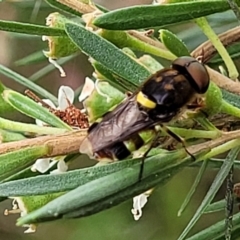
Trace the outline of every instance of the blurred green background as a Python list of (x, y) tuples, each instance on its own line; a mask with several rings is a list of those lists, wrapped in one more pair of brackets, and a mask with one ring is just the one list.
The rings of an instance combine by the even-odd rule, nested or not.
[[(149, 199), (148, 203), (144, 209), (143, 216), (139, 221), (134, 221), (131, 213), (132, 203), (132, 199), (120, 205), (108, 210), (92, 216), (80, 219), (68, 220), (63, 220), (42, 224), (38, 228), (36, 233), (32, 234), (23, 234), (24, 229), (15, 226), (17, 215), (4, 216), (3, 213), (6, 208), (11, 209), (11, 199), (0, 203), (0, 240), (18, 240), (22, 239), (27, 240), (33, 239), (46, 240), (50, 239), (61, 240), (65, 239), (74, 240), (82, 239), (89, 240), (119, 240), (135, 239), (144, 240), (157, 240), (161, 239), (172, 240), (176, 239), (180, 234), (202, 200), (217, 172), (213, 170), (207, 170), (191, 203), (181, 217), (177, 217), (177, 212), (196, 176), (198, 169), (188, 168), (183, 171), (172, 179), (163, 187), (157, 188)], [(25, 66), (17, 66), (16, 61), (30, 54), (43, 49), (47, 49), (47, 43), (42, 41), (41, 37), (10, 33), (0, 31), (0, 63), (14, 70), (27, 77), (29, 77), (36, 72), (48, 64), (47, 59), (43, 62)], [(38, 84), (44, 87), (56, 95), (60, 85), (68, 85), (75, 89), (79, 87), (83, 82), (86, 76), (91, 76), (92, 72), (92, 68), (86, 56), (81, 54), (63, 66), (67, 73), (67, 78), (61, 78), (58, 71), (56, 70), (38, 80)], [(56, 11), (40, 0), (34, 1), (29, 0), (19, 1), (9, 1), (0, 2), (0, 19), (45, 24), (45, 19), (49, 13)], [(188, 23), (170, 27), (171, 30), (184, 40), (191, 51), (206, 39), (197, 27)], [(209, 17), (212, 26), (217, 33), (223, 32), (237, 25), (237, 21), (231, 11)], [(139, 4), (146, 4), (152, 1), (137, 0), (113, 1), (96, 1), (96, 2), (110, 9)], [(219, 220), (224, 218), (224, 212), (207, 215), (199, 221), (192, 233), (197, 232), (202, 229)], [(0, 75), (0, 80), (7, 86), (20, 92), (24, 91), (24, 88), (11, 80)], [(224, 185), (217, 195), (215, 200), (224, 199), (225, 189)], [(31, 121), (22, 115), (18, 115), (18, 120), (27, 121)], [(239, 181), (239, 172), (235, 169), (235, 182)], [(10, 116), (14, 118), (17, 116)]]

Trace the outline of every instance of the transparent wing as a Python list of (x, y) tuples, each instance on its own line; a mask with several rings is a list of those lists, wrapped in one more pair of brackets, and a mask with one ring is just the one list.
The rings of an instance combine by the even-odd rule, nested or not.
[(80, 152), (88, 154), (90, 157), (94, 153), (99, 151), (114, 144), (114, 143), (123, 141), (131, 137), (131, 135), (138, 131), (148, 127), (154, 124), (154, 123), (148, 116), (145, 112), (140, 110), (138, 104), (135, 99), (135, 96), (132, 96), (121, 104), (111, 112), (107, 114), (103, 117), (102, 121), (90, 130), (88, 136), (83, 142), (80, 147)]

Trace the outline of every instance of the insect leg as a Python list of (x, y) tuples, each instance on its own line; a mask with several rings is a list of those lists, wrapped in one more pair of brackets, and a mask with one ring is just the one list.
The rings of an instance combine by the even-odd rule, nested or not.
[(166, 133), (177, 141), (181, 143), (183, 146), (186, 152), (194, 161), (196, 160), (195, 156), (190, 153), (187, 149), (185, 140), (178, 135), (176, 134), (172, 131), (166, 126), (164, 125), (160, 125), (163, 131), (167, 132)]
[(160, 134), (160, 131), (155, 131), (156, 135), (155, 136), (151, 141), (149, 144), (149, 146), (147, 150), (143, 155), (141, 158), (140, 170), (139, 174), (139, 178), (138, 179), (140, 183), (141, 180), (143, 175), (144, 165), (144, 164), (146, 157), (150, 151), (151, 150), (158, 139)]

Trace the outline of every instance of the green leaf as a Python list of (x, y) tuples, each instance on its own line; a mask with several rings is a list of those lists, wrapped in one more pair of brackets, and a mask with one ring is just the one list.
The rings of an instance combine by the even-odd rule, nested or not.
[(44, 195), (32, 196), (20, 197), (16, 197), (15, 199), (18, 204), (18, 205), (23, 207), (22, 211), (27, 213), (30, 212), (31, 212), (43, 206), (49, 202), (55, 199), (63, 194), (64, 193), (53, 193), (55, 194)]
[(194, 182), (192, 185), (192, 186), (187, 195), (178, 212), (178, 216), (182, 216), (181, 215), (186, 208), (186, 207), (190, 201), (192, 197), (195, 192), (200, 181), (201, 180), (204, 173), (207, 167), (208, 163), (208, 162), (206, 159), (202, 164), (200, 169), (199, 170)]
[(105, 13), (106, 12), (110, 11), (106, 8), (100, 5), (95, 3), (95, 6), (100, 10)]
[[(136, 165), (139, 170), (140, 162), (139, 160), (125, 160), (121, 162), (118, 162), (101, 166), (97, 166), (76, 170), (61, 174), (57, 175), (48, 175), (8, 182), (6, 183), (0, 184), (0, 196), (20, 196), (46, 194), (57, 192), (63, 192), (68, 191), (92, 181), (105, 176), (125, 169)], [(149, 164), (148, 161), (155, 162), (158, 164), (159, 158), (163, 158), (165, 156), (164, 151), (156, 156), (150, 157), (145, 160), (145, 164)], [(175, 161), (176, 158), (174, 154), (170, 154), (167, 158), (168, 161)], [(160, 163), (164, 165), (164, 162)]]
[(205, 209), (204, 214), (212, 213), (214, 212), (221, 211), (225, 210), (226, 206), (226, 200), (224, 199), (217, 202), (212, 203), (214, 204), (207, 205), (209, 206)]
[(232, 10), (236, 17), (238, 21), (239, 23), (240, 21), (240, 12), (238, 6), (235, 1), (236, 0), (229, 0), (227, 1)]
[(43, 53), (43, 51), (39, 51), (35, 52), (27, 56), (22, 58), (22, 59), (17, 60), (15, 63), (16, 66), (23, 66), (31, 64), (35, 64), (41, 62), (46, 61), (46, 57)]
[[(239, 118), (240, 116), (240, 109), (237, 107), (236, 107), (224, 100), (223, 99), (221, 109), (221, 113), (223, 113), (231, 115)], [(236, 98), (233, 99), (236, 100), (237, 96)], [(230, 95), (231, 94), (227, 95), (230, 96)]]
[[(98, 202), (98, 204), (95, 202), (63, 215), (64, 218), (71, 218), (87, 216), (98, 212), (104, 209), (107, 209), (125, 201), (142, 193), (156, 186), (156, 185), (161, 186), (167, 182), (176, 174), (180, 171), (187, 165), (193, 160), (189, 156), (188, 158), (180, 160), (180, 158), (178, 163), (174, 164), (173, 165), (169, 162), (164, 165), (159, 167), (160, 171), (155, 173), (153, 172), (150, 176), (131, 186), (130, 186), (123, 190), (118, 192), (115, 194), (105, 198)], [(150, 160), (152, 161), (154, 159), (154, 158)]]
[(14, 108), (13, 110), (12, 106), (5, 101), (4, 100), (0, 94), (0, 115), (3, 115), (10, 112), (13, 112)]
[[(89, 121), (92, 122), (96, 121), (97, 119), (101, 117), (111, 109), (121, 102), (125, 97), (125, 95), (121, 92), (116, 89), (106, 82), (100, 80), (97, 84), (98, 89), (95, 88), (93, 92), (91, 94), (84, 102), (84, 106), (88, 113)], [(101, 94), (99, 92), (100, 90)]]
[(47, 154), (48, 150), (48, 147), (44, 146), (40, 146), (36, 147), (30, 147), (12, 152), (0, 155), (0, 179), (2, 180), (7, 177), (21, 170), (30, 165), (38, 158), (42, 157), (42, 156)]
[[(178, 23), (186, 21), (216, 13), (225, 11), (231, 8), (225, 0), (216, 0), (206, 1), (202, 0), (200, 1), (181, 2), (172, 4), (150, 5), (146, 5), (130, 7), (112, 11), (102, 15), (96, 18), (93, 22), (93, 24), (101, 28), (113, 30), (121, 30), (136, 29), (157, 27), (175, 23)], [(237, 2), (239, 6), (239, 1), (237, 1)]]
[[(75, 210), (87, 205), (105, 198), (110, 195), (115, 194), (129, 186), (138, 183), (139, 173), (141, 162), (139, 161), (133, 166), (124, 168), (121, 170), (99, 178), (81, 186), (75, 189), (55, 200), (46, 205), (42, 208), (30, 214), (23, 218), (21, 218), (18, 224), (21, 225), (27, 222), (35, 222), (44, 219), (53, 218), (52, 212), (57, 217), (61, 217), (61, 215)], [(171, 172), (172, 168), (179, 168), (180, 164), (182, 166), (188, 164), (191, 158), (187, 158), (182, 161), (184, 154), (186, 157), (186, 153), (184, 150), (182, 151), (171, 152), (170, 154), (159, 154), (156, 156), (151, 157), (145, 162), (142, 180), (151, 175), (156, 177), (161, 177), (161, 174), (156, 174), (156, 171), (163, 170), (168, 170), (168, 176), (171, 176)], [(151, 186), (148, 184), (147, 188)]]
[[(58, 1), (54, 0), (45, 0), (49, 5), (55, 8), (65, 12), (68, 14), (69, 14), (69, 13), (74, 15), (82, 17), (80, 16), (84, 15), (78, 11), (63, 4)], [(108, 12), (108, 10), (100, 5), (96, 4), (95, 4), (98, 9), (104, 12)]]
[(59, 118), (52, 113), (46, 108), (43, 107), (31, 99), (19, 93), (12, 90), (4, 90), (3, 94), (3, 98), (12, 106), (19, 111), (29, 116), (42, 121), (49, 124), (49, 125), (70, 130), (73, 130), (70, 126), (65, 123)]
[[(139, 51), (151, 54), (157, 56), (170, 60), (174, 60), (176, 57), (171, 53), (165, 49), (164, 48), (160, 43), (149, 38), (146, 39), (152, 43), (146, 42), (136, 37), (127, 32), (121, 31), (117, 31), (103, 30), (99, 32), (101, 36), (108, 40), (118, 47), (120, 48), (127, 47), (128, 47), (137, 51)], [(141, 35), (141, 32), (139, 32), (138, 35)]]
[(62, 29), (56, 28), (52, 28), (45, 26), (33, 24), (23, 23), (16, 22), (12, 21), (8, 21), (0, 20), (0, 30), (12, 32), (23, 33), (23, 34), (36, 35), (43, 36), (41, 35), (52, 36), (65, 36), (66, 34), (64, 30)]
[(182, 164), (179, 164), (179, 166), (177, 166), (173, 169), (172, 167), (170, 171), (162, 171), (159, 173), (152, 174), (152, 175), (145, 179), (142, 179), (140, 183), (130, 186), (125, 189), (103, 199), (98, 202), (98, 204), (95, 202), (79, 208), (73, 211), (71, 211), (63, 215), (63, 218), (73, 218), (87, 216), (97, 213), (103, 210), (117, 205), (144, 192), (156, 186), (161, 186), (165, 184), (186, 165)]
[(178, 240), (183, 240), (195, 224), (199, 219), (204, 212), (207, 207), (211, 202), (224, 181), (234, 163), (234, 161), (238, 155), (240, 148), (236, 147), (231, 150), (226, 158), (226, 159), (218, 173), (213, 182), (208, 192), (194, 215), (190, 221), (187, 226), (181, 234)]
[(215, 83), (211, 81), (209, 85), (209, 87), (205, 95), (206, 96), (205, 105), (203, 109), (203, 111), (209, 115), (210, 116), (214, 116), (212, 115), (216, 114), (221, 111), (221, 110), (223, 103), (222, 97), (222, 93), (220, 89)]
[(23, 132), (36, 133), (40, 135), (45, 135), (58, 134), (63, 133), (67, 131), (66, 129), (50, 127), (39, 126), (35, 124), (30, 124), (13, 121), (5, 119), (0, 117), (0, 128), (2, 129), (9, 130), (17, 132)]
[(235, 65), (233, 61), (229, 55), (226, 49), (222, 43), (219, 39), (217, 35), (213, 30), (209, 24), (206, 18), (202, 17), (195, 20), (196, 24), (200, 27), (204, 34), (208, 37), (209, 41), (213, 44), (213, 46), (218, 52), (222, 58), (227, 68), (229, 75), (230, 78), (234, 80), (239, 76), (238, 72)]
[[(238, 43), (233, 44), (235, 45), (227, 46), (227, 50), (229, 54), (232, 59), (239, 59), (240, 55), (240, 44)], [(214, 65), (218, 66), (223, 64), (223, 60), (217, 52), (216, 55), (210, 60), (209, 65)]]
[(149, 55), (146, 54), (142, 56), (137, 60), (142, 64), (153, 74), (160, 70), (164, 68), (161, 64), (152, 57)]
[(47, 91), (43, 88), (32, 82), (28, 79), (21, 75), (17, 73), (2, 65), (0, 65), (0, 73), (1, 73), (7, 77), (11, 79), (32, 90), (36, 92), (40, 95), (47, 99), (50, 99), (56, 106), (58, 103), (57, 98), (53, 95)]
[(138, 86), (141, 82), (147, 78), (150, 74), (148, 70), (139, 64), (133, 59), (124, 53), (119, 49), (111, 43), (94, 33), (80, 26), (75, 24), (67, 23), (66, 26), (66, 31), (69, 36), (76, 45), (86, 54), (94, 59), (100, 63), (112, 72), (134, 84)]
[(2, 93), (6, 88), (0, 81), (0, 93)]
[[(199, 112), (195, 114), (194, 119), (196, 121), (205, 129), (209, 131), (215, 131), (215, 132), (219, 131), (219, 133), (221, 132), (211, 123), (203, 112)], [(215, 107), (218, 108), (218, 106)], [(222, 134), (218, 134), (220, 135)]]
[[(189, 238), (186, 239), (189, 240), (203, 240), (207, 239), (222, 240), (226, 238), (224, 238), (225, 230), (225, 220), (223, 220), (201, 231)], [(234, 215), (233, 220), (233, 233), (238, 231), (237, 236), (239, 237), (240, 219), (240, 213), (238, 213)], [(231, 238), (234, 239), (238, 239), (236, 238)]]
[(163, 29), (159, 31), (160, 35), (161, 41), (168, 50), (176, 56), (178, 57), (183, 56), (190, 56), (190, 52), (188, 50), (186, 46), (183, 42), (183, 41), (179, 39), (176, 35), (169, 31), (164, 29)]
[(81, 14), (80, 12), (73, 9), (63, 4), (58, 1), (54, 0), (45, 0), (45, 2), (46, 2), (51, 6), (64, 12), (68, 14), (72, 14), (80, 17), (82, 16), (82, 12)]
[[(209, 167), (219, 169), (224, 161), (225, 161), (225, 159), (221, 159), (214, 158), (206, 160), (209, 161), (209, 165), (208, 165)], [(237, 161), (234, 161), (234, 166), (236, 169), (240, 169), (240, 162), (239, 160), (235, 160)]]
[(136, 85), (135, 87), (131, 86), (128, 87), (121, 83), (121, 81), (118, 81), (114, 75), (114, 74), (101, 64), (94, 60), (91, 63), (95, 70), (98, 79), (106, 80), (108, 82), (115, 88), (122, 92), (129, 91), (133, 90), (131, 89), (136, 89)]
[(17, 141), (25, 139), (25, 138), (22, 134), (18, 133), (13, 133), (15, 132), (8, 131), (1, 129), (0, 130), (0, 141), (1, 143), (8, 142)]
[(223, 98), (225, 101), (238, 108), (240, 108), (240, 96), (237, 94), (232, 93), (227, 91), (223, 89), (221, 89)]
[[(10, 181), (14, 182), (19, 179), (24, 179), (40, 175), (42, 176), (44, 175), (48, 175), (49, 177), (49, 174), (51, 171), (56, 169), (58, 162), (58, 161), (54, 163), (56, 164), (51, 165), (51, 167), (45, 172), (43, 174), (38, 172), (39, 171), (34, 172), (31, 170), (32, 166), (22, 169), (24, 170), (19, 171), (4, 179), (0, 182), (1, 183), (10, 182)], [(63, 160), (66, 162), (73, 160), (76, 156), (80, 154), (72, 154), (74, 155), (69, 155)]]
[(72, 171), (56, 175), (47, 175), (39, 176), (31, 178), (23, 179), (0, 184), (0, 196), (18, 196), (39, 195), (52, 193), (57, 192), (63, 192), (71, 190), (77, 187), (99, 178), (131, 166), (135, 165), (138, 161), (126, 160), (126, 161), (100, 166), (86, 168)]
[(2, 94), (2, 93), (6, 88), (0, 81), (0, 115), (3, 115), (9, 112), (15, 111), (14, 110), (14, 108), (4, 100), (1, 94)]
[(1, 183), (7, 182), (20, 179), (28, 178), (36, 176), (38, 176), (40, 173), (36, 171), (37, 172), (34, 172), (31, 170), (32, 166), (31, 166), (24, 168), (24, 169), (12, 174), (12, 175), (6, 178), (5, 178), (1, 181), (0, 182)]

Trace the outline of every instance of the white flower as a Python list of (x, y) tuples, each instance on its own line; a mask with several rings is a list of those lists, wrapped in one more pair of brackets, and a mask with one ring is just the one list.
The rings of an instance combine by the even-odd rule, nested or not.
[[(49, 173), (54, 174), (62, 173), (67, 171), (68, 167), (64, 160), (65, 156), (59, 156), (61, 157), (49, 158), (43, 158), (36, 160), (31, 169), (31, 170), (35, 172), (37, 171), (41, 173), (44, 173), (50, 169), (53, 165), (57, 164), (57, 169), (56, 169)], [(73, 103), (74, 99), (74, 92), (70, 87), (66, 86), (62, 86), (59, 88), (58, 95), (58, 107), (55, 106), (51, 100), (47, 99), (43, 99), (44, 102), (48, 104), (51, 108), (61, 110), (63, 111)], [(40, 126), (46, 125), (47, 124), (38, 119), (36, 119), (36, 124)]]
[(62, 157), (48, 158), (43, 158), (36, 160), (36, 161), (33, 165), (31, 169), (34, 172), (39, 171), (37, 172), (43, 173), (47, 172), (50, 168), (56, 164), (57, 164), (57, 169), (54, 170), (49, 173), (52, 174), (57, 174), (65, 172), (68, 170), (68, 167), (64, 160), (64, 158), (67, 156), (60, 156)]
[(99, 83), (101, 82), (102, 83), (108, 84), (107, 82), (97, 79), (94, 84), (94, 81), (88, 77), (85, 78), (85, 83), (83, 87), (82, 91), (79, 97), (79, 101), (81, 102), (91, 95), (91, 94), (94, 90), (95, 89), (98, 93), (100, 95), (106, 98), (108, 103), (110, 101), (110, 97), (106, 94), (101, 91), (99, 87)]
[(58, 95), (58, 109), (60, 110), (64, 110), (71, 104), (73, 104), (74, 98), (74, 93), (73, 89), (67, 86), (62, 86), (59, 88)]
[[(67, 107), (73, 103), (74, 99), (74, 93), (73, 89), (67, 86), (61, 86), (58, 91), (58, 107), (56, 107), (52, 101), (48, 99), (43, 99), (43, 101), (53, 109), (60, 110), (64, 111)], [(47, 124), (38, 119), (36, 119), (36, 124), (39, 126), (43, 126)]]
[(168, 2), (168, 0), (153, 0), (152, 4), (154, 5), (167, 4)]
[[(26, 215), (27, 215), (27, 211), (25, 205), (20, 197), (15, 197), (12, 203), (12, 208), (11, 210), (5, 209), (4, 214), (6, 216), (8, 216), (10, 214), (20, 214), (21, 218), (22, 217)], [(25, 233), (32, 233), (36, 231), (36, 225), (34, 224), (26, 224), (22, 226), (25, 227), (29, 228), (23, 232)]]
[(153, 189), (151, 189), (133, 198), (133, 209), (131, 211), (133, 215), (133, 216), (136, 221), (140, 219), (142, 215), (142, 209), (146, 204), (148, 200), (147, 199), (150, 195), (152, 193)]
[(81, 93), (79, 97), (79, 101), (81, 102), (91, 95), (91, 94), (93, 91), (95, 87), (94, 81), (88, 77), (86, 77), (85, 80), (85, 82)]
[(54, 160), (59, 162), (57, 164), (57, 169), (54, 170), (49, 173), (52, 174), (59, 174), (67, 171), (68, 169), (68, 165), (65, 163), (64, 158), (60, 160)]
[(31, 171), (35, 172), (37, 171), (41, 173), (45, 173), (48, 169), (52, 167), (50, 164), (50, 162), (51, 158), (40, 158), (39, 160), (38, 158), (31, 168)]

